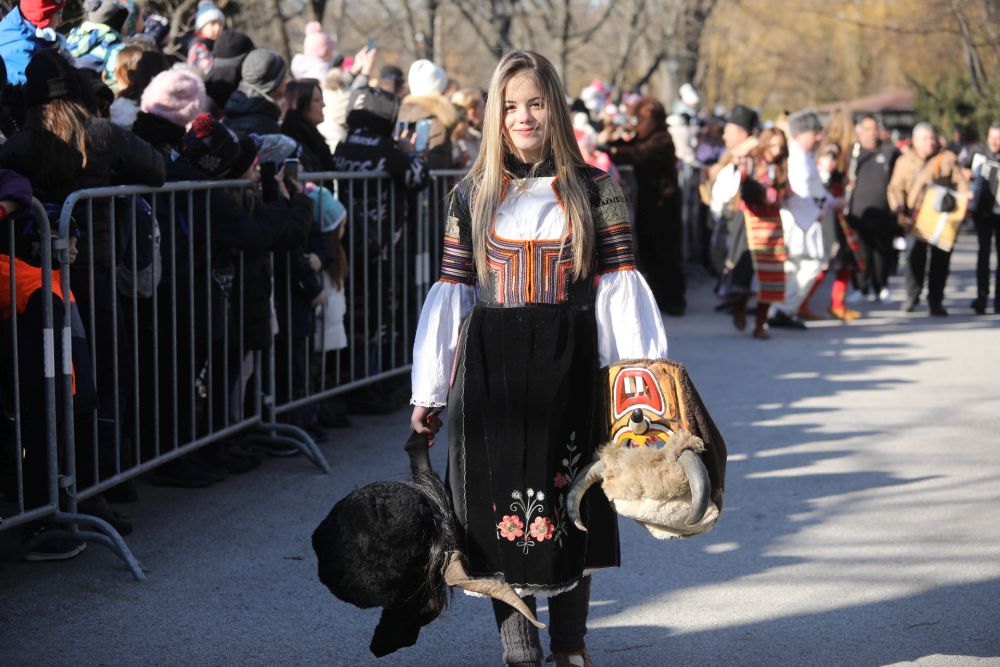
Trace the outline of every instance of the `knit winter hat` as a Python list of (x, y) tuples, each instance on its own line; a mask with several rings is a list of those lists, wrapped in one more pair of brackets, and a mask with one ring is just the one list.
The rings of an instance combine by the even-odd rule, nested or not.
[(244, 33), (234, 30), (225, 30), (215, 42), (213, 50), (213, 55), (216, 61), (226, 58), (234, 58), (247, 55), (254, 50), (255, 46), (251, 38)]
[(181, 154), (193, 164), (214, 178), (239, 177), (248, 169), (256, 156), (253, 141), (241, 140), (236, 134), (217, 121), (208, 113), (202, 113), (195, 118), (189, 131), (185, 134)]
[(225, 22), (225, 16), (221, 10), (210, 0), (202, 0), (198, 3), (198, 7), (195, 18), (194, 27), (195, 31), (199, 31), (208, 23), (214, 21)]
[(394, 65), (385, 65), (380, 69), (379, 76), (379, 80), (392, 80), (398, 84), (404, 82), (404, 76), (402, 70), (398, 67)]
[(284, 79), (286, 74), (286, 66), (282, 56), (271, 50), (264, 48), (256, 48), (247, 55), (241, 67), (242, 82), (252, 89), (264, 94), (269, 93), (278, 87)]
[(789, 134), (793, 137), (799, 134), (807, 132), (822, 132), (823, 128), (822, 124), (816, 111), (811, 109), (803, 109), (789, 115), (788, 120)]
[(411, 66), (407, 77), (411, 95), (418, 96), (443, 93), (448, 83), (448, 78), (442, 68), (427, 59), (421, 59), (414, 62)]
[(299, 157), (302, 148), (294, 139), (282, 134), (253, 134), (250, 135), (256, 146), (256, 153), (262, 163), (280, 163), (287, 159)]
[(307, 191), (307, 196), (313, 201), (313, 219), (319, 221), (322, 233), (334, 232), (347, 218), (347, 211), (343, 204), (336, 199), (330, 190), (325, 187), (318, 187)]
[(396, 96), (379, 89), (362, 88), (352, 92), (348, 104), (348, 113), (346, 119), (346, 125), (350, 131), (363, 129), (378, 135), (390, 135), (394, 128), (399, 109), (399, 101)]
[(53, 17), (64, 9), (65, 4), (64, 0), (60, 1), (54, 0), (22, 0), (19, 4), (20, 11), (23, 17), (38, 28), (45, 28), (49, 27)]
[(35, 107), (55, 99), (65, 99), (80, 101), (84, 98), (80, 76), (70, 63), (54, 49), (44, 49), (34, 54), (25, 69), (26, 82), (24, 92), (24, 101), (27, 108)]
[(170, 27), (170, 21), (165, 17), (155, 14), (148, 14), (143, 16), (144, 20), (143, 35), (150, 41), (162, 50), (169, 35)]
[(206, 90), (204, 84), (198, 76), (187, 70), (178, 69), (164, 71), (153, 78), (142, 94), (140, 107), (144, 112), (161, 117), (183, 127), (188, 125), (207, 108)]
[(324, 60), (330, 60), (336, 45), (336, 42), (331, 35), (323, 31), (322, 26), (318, 21), (311, 21), (305, 25), (305, 34), (303, 46), (303, 54)]
[(726, 120), (727, 123), (731, 123), (736, 125), (751, 133), (757, 128), (759, 121), (757, 113), (751, 109), (743, 105), (737, 104), (732, 110)]
[(293, 78), (297, 80), (304, 79), (315, 79), (322, 82), (332, 67), (330, 61), (304, 54), (295, 54), (292, 59), (290, 68)]
[[(87, 20), (93, 23), (104, 24), (110, 25), (113, 29), (120, 27), (129, 10), (116, 0), (84, 0), (83, 7)], [(111, 25), (113, 22), (119, 25)]]

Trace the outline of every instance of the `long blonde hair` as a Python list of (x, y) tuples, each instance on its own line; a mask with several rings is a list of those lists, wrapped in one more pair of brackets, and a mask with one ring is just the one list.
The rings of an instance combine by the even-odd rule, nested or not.
[[(548, 112), (542, 156), (551, 157), (554, 162), (560, 197), (567, 219), (563, 240), (569, 239), (572, 252), (574, 279), (581, 279), (589, 272), (594, 246), (594, 234), (590, 203), (581, 169), (586, 166), (576, 141), (563, 87), (556, 70), (546, 58), (534, 52), (510, 51), (502, 57), (492, 76), (486, 103), (481, 150), (466, 179), (471, 182), (471, 224), (473, 255), (480, 283), (487, 283), (487, 242), (504, 190), (504, 179), (514, 180), (515, 176), (506, 170), (504, 156), (513, 151), (504, 132), (503, 120), (504, 92), (511, 79), (520, 74), (530, 75), (542, 94)], [(534, 165), (532, 173), (538, 168), (539, 164)]]
[(835, 144), (839, 150), (837, 154), (837, 172), (846, 173), (849, 159), (855, 138), (855, 125), (852, 117), (852, 113), (847, 107), (838, 107), (832, 111), (824, 135), (823, 144)]

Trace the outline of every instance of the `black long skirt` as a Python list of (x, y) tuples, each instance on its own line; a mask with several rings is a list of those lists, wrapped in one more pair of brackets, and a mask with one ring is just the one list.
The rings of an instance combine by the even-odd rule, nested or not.
[(568, 517), (566, 502), (570, 485), (608, 433), (599, 370), (596, 325), (593, 308), (567, 305), (532, 305), (505, 307), (477, 304), (463, 330), (454, 382), (449, 397), (449, 485), (471, 576), (499, 578), (527, 593), (552, 591), (572, 585), (585, 569), (614, 566), (620, 563), (616, 517), (598, 485), (586, 494), (581, 513), (589, 532), (579, 531)]

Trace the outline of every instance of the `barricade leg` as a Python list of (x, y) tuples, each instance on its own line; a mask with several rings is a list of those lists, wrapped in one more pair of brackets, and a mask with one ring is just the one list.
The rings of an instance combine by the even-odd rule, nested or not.
[(275, 367), (276, 344), (271, 346), (264, 355), (269, 369), (266, 377), (267, 387), (265, 398), (265, 410), (262, 423), (255, 429), (256, 433), (250, 435), (251, 440), (276, 442), (296, 446), (315, 465), (326, 474), (331, 474), (332, 470), (328, 462), (318, 447), (314, 439), (302, 429), (292, 425), (277, 422), (275, 406), (276, 390)]
[[(43, 258), (43, 316), (45, 329), (53, 332), (53, 344), (45, 355), (53, 354), (51, 369), (60, 368), (62, 394), (49, 419), (54, 428), (61, 420), (64, 434), (62, 453), (64, 474), (58, 476), (59, 487), (65, 490), (67, 511), (58, 510), (51, 520), (67, 525), (69, 530), (49, 532), (45, 538), (62, 537), (99, 543), (111, 549), (128, 567), (138, 582), (146, 579), (141, 566), (117, 530), (103, 519), (77, 512), (76, 451), (74, 421), (74, 394), (89, 391), (97, 393), (92, 371), (77, 373), (90, 365), (83, 333), (83, 325), (72, 302), (52, 299), (51, 271), (52, 261), (50, 244), (41, 243)], [(62, 233), (56, 245), (59, 255), (61, 294), (71, 295), (67, 236)], [(36, 219), (43, 219), (43, 239), (48, 237), (48, 218), (40, 204), (36, 208)], [(80, 523), (92, 526), (96, 531), (80, 530)], [(80, 408), (89, 412), (93, 408), (84, 401)]]

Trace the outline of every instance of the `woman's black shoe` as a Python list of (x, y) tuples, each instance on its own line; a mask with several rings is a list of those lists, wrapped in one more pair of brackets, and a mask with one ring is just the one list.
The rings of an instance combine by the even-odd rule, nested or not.
[(971, 303), (971, 307), (975, 313), (975, 314), (982, 315), (986, 314), (986, 299), (980, 298), (976, 298)]

